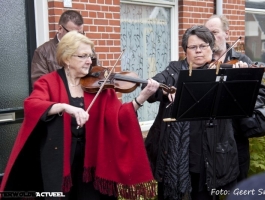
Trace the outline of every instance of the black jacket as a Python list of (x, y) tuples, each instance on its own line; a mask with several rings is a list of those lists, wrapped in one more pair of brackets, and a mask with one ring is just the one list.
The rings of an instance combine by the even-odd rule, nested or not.
[[(162, 91), (159, 90), (147, 100), (151, 103), (159, 100), (160, 104), (158, 114), (149, 132), (145, 142), (148, 156), (149, 157), (154, 176), (158, 182), (163, 182), (164, 186), (164, 198), (168, 197), (171, 199), (180, 199), (185, 193), (189, 193), (191, 190), (189, 176), (189, 161), (195, 159), (195, 155), (189, 155), (189, 145), (195, 145), (190, 142), (190, 122), (163, 122), (163, 118), (167, 118), (171, 117), (171, 112), (172, 106), (165, 108), (169, 103), (167, 96), (163, 95)], [(209, 190), (213, 188), (213, 153), (215, 153), (217, 162), (216, 169), (216, 187), (221, 187), (235, 180), (239, 172), (237, 154), (236, 143), (235, 143), (231, 120), (217, 120), (217, 127), (215, 130), (211, 128), (206, 128), (204, 131), (201, 144), (202, 144), (203, 154), (204, 160), (202, 168), (206, 171), (206, 183)], [(169, 86), (176, 86), (180, 69), (188, 69), (187, 60), (170, 62), (169, 66), (163, 71), (152, 78)], [(213, 131), (215, 132), (217, 145), (213, 147)]]

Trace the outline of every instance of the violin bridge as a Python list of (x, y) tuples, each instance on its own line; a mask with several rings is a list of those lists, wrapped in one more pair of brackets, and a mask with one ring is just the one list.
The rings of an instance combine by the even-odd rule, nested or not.
[(104, 74), (105, 80), (107, 78), (109, 73), (108, 74), (108, 70), (105, 70)]
[(193, 75), (192, 74), (192, 62), (190, 62), (189, 65), (189, 76)]
[(216, 75), (218, 75), (220, 67), (220, 66), (222, 63), (222, 61), (218, 61), (216, 65)]

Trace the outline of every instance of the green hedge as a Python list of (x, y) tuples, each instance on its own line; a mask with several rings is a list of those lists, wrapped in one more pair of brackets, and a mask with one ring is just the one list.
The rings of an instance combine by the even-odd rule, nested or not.
[(249, 176), (265, 171), (265, 137), (261, 137), (257, 138), (253, 138), (249, 139), (250, 145), (250, 165)]

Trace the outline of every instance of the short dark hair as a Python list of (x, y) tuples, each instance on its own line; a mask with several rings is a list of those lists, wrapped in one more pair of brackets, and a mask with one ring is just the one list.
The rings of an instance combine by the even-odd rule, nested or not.
[(214, 36), (209, 29), (202, 25), (199, 26), (197, 25), (186, 30), (183, 36), (182, 41), (182, 47), (185, 52), (187, 51), (188, 40), (191, 35), (195, 35), (201, 39), (206, 43), (210, 43), (209, 44), (210, 47), (213, 51), (215, 43), (215, 38)]
[(83, 19), (82, 15), (78, 12), (74, 10), (68, 10), (61, 14), (63, 15), (60, 16), (59, 23), (61, 25), (65, 25), (70, 21), (74, 23), (74, 24), (79, 26), (83, 24)]

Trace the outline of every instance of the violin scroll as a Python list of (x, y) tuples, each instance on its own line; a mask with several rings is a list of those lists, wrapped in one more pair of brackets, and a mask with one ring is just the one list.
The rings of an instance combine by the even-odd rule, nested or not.
[(170, 94), (172, 94), (176, 92), (176, 88), (172, 87), (168, 87), (167, 85), (161, 84), (160, 83), (160, 88), (161, 88), (166, 92)]

